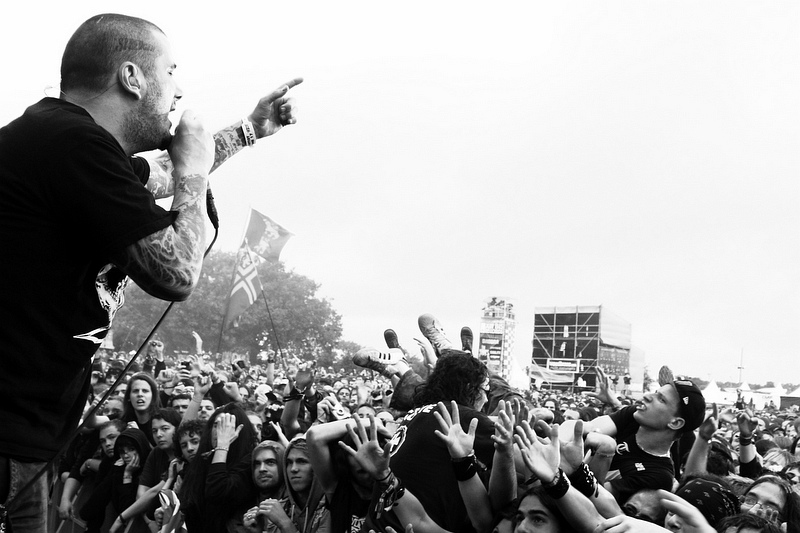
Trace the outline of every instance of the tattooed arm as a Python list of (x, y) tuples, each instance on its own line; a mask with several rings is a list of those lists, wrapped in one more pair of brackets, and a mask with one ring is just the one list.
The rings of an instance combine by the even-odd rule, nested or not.
[[(289, 89), (303, 82), (302, 78), (295, 78), (261, 99), (254, 110), (247, 118), (253, 125), (257, 138), (267, 137), (275, 133), (287, 125), (296, 123), (295, 108), (293, 99), (287, 96)], [(210, 172), (216, 170), (219, 166), (241, 150), (246, 144), (241, 125), (243, 121), (239, 121), (234, 124), (214, 134), (215, 149), (214, 156), (214, 162)], [(174, 192), (172, 172), (173, 166), (168, 154), (164, 153), (154, 160), (150, 160), (150, 177), (145, 187), (157, 198), (171, 197)]]
[(212, 164), (213, 139), (200, 123), (187, 111), (182, 117), (170, 149), (170, 153), (174, 168), (172, 172), (174, 187), (173, 201), (171, 210), (178, 213), (172, 225), (141, 239), (113, 257), (114, 263), (136, 282), (144, 290), (153, 296), (163, 299), (181, 301), (188, 297), (199, 279), (205, 247), (206, 193), (209, 168)]

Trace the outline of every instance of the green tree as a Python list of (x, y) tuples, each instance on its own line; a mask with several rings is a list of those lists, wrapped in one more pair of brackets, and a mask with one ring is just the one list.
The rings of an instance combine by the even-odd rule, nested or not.
[[(331, 360), (341, 337), (341, 318), (328, 301), (317, 296), (319, 285), (307, 277), (285, 270), (283, 263), (265, 263), (257, 267), (264, 291), (255, 303), (243, 312), (236, 327), (229, 327), (222, 332), (220, 351), (246, 355), (253, 362), (260, 351), (275, 351), (291, 358)], [(203, 340), (203, 350), (207, 353), (216, 353), (223, 319), (231, 286), (235, 252), (213, 252), (205, 260), (200, 282), (188, 301), (175, 304), (154, 337), (164, 342), (169, 353), (173, 351), (195, 353), (195, 342), (192, 332), (196, 332)], [(117, 350), (136, 350), (169, 304), (149, 296), (135, 285), (126, 290), (126, 302), (114, 320), (114, 343)]]

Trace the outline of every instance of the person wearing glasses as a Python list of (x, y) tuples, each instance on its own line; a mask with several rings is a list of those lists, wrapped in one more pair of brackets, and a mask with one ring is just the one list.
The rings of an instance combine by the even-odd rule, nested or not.
[(747, 488), (741, 498), (741, 512), (753, 514), (783, 528), (787, 533), (800, 532), (800, 498), (792, 489), (792, 484), (786, 479), (777, 475), (767, 474), (759, 477)]

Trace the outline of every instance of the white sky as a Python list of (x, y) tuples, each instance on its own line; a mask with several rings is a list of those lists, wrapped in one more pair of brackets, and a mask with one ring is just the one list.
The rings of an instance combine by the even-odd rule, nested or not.
[(634, 344), (644, 350), (652, 373), (666, 363), (677, 373), (734, 381), (743, 351), (746, 381), (800, 382), (797, 335), (800, 322), (799, 156), (800, 149), (800, 4), (788, 1), (536, 2), (230, 2), (226, 3), (75, 1), (15, 2), (0, 19), (1, 123), (6, 124), (58, 83), (61, 53), (74, 28), (94, 14), (112, 11), (144, 17), (158, 24), (172, 40), (184, 97), (179, 109), (198, 110), (215, 131), (251, 112), (256, 99), (296, 75), (307, 80), (293, 91), (300, 107), (300, 123), (238, 156), (214, 175), (214, 191), (223, 224), (217, 248), (235, 250), (251, 205), (295, 233), (281, 256), (288, 267), (315, 280), (343, 318), (345, 339), (383, 347), (382, 331), (391, 326), (411, 346), (419, 313), (436, 314), (454, 339), (463, 324), (477, 332), (483, 299), (495, 295), (513, 298), (517, 308), (517, 358), (529, 360), (535, 306), (602, 305), (632, 323)]

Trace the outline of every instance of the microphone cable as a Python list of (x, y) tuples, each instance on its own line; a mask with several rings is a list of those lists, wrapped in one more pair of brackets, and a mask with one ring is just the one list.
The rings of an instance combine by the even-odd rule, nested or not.
[[(100, 406), (104, 404), (122, 381), (129, 370), (150, 342), (158, 329), (176, 302), (171, 300), (158, 320), (139, 347), (134, 355), (120, 373), (116, 380), (105, 392), (99, 401), (95, 400), (89, 410), (83, 418), (78, 426), (71, 434), (57, 454), (50, 460), (9, 500), (0, 506), (0, 526), (7, 521), (7, 510), (11, 504), (32, 488), (38, 479), (47, 472), (66, 451), (79, 432), (85, 428), (87, 421), (93, 417)], [(203, 259), (207, 257), (216, 241), (219, 233), (219, 219), (212, 192), (209, 184), (207, 189), (206, 200), (207, 213), (214, 230), (214, 237), (204, 252)], [(157, 391), (153, 391), (153, 395), (157, 394)]]

